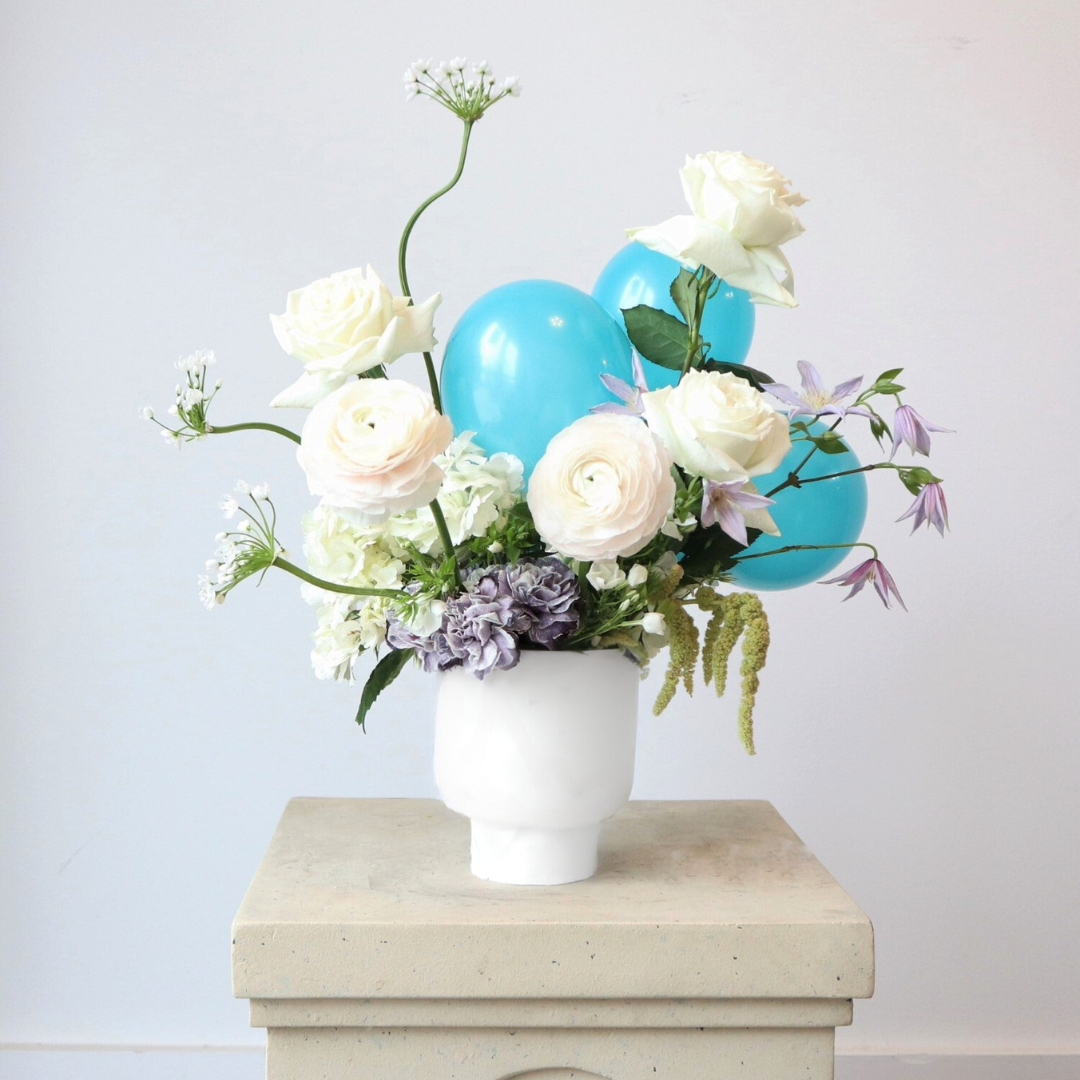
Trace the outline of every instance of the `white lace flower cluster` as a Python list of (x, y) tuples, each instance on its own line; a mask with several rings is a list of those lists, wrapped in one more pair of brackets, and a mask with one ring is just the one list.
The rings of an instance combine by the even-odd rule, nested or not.
[(220, 505), (226, 519), (231, 521), (241, 510), (240, 498), (248, 498), (252, 508), (232, 529), (218, 533), (215, 538), (219, 546), (211, 559), (206, 561), (206, 573), (198, 577), (200, 601), (210, 610), (223, 603), (228, 592), (239, 583), (252, 575), (265, 572), (282, 552), (275, 538), (276, 511), (269, 497), (269, 484), (263, 483), (252, 486), (242, 480), (237, 483), (235, 492), (225, 495)]
[[(394, 515), (376, 524), (360, 524), (347, 512), (322, 503), (303, 517), (304, 551), (310, 572), (325, 580), (360, 588), (401, 589), (412, 548), (429, 555), (440, 547), (437, 528), (429, 506)], [(439, 497), (452, 541), (456, 544), (484, 534), (521, 499), (523, 465), (516, 457), (500, 452), (489, 457), (471, 441), (472, 432), (464, 432), (435, 461), (445, 474)], [(317, 607), (318, 626), (313, 635), (312, 663), (317, 678), (353, 681), (353, 667), (363, 651), (379, 647), (385, 639), (386, 621), (393, 601), (382, 597), (367, 598), (334, 593), (307, 584), (301, 589), (307, 602)], [(440, 601), (420, 601), (415, 619), (428, 620), (442, 612), (429, 610)]]
[(472, 64), (470, 75), (464, 74), (469, 62), (461, 57), (434, 65), (432, 60), (418, 60), (407, 69), (404, 75), (407, 101), (419, 96), (426, 96), (438, 102), (464, 120), (472, 121), (480, 118), (486, 109), (506, 96), (518, 96), (522, 90), (517, 76), (506, 77), (497, 89), (497, 81), (487, 61)]
[(139, 409), (139, 416), (158, 425), (164, 438), (179, 448), (185, 442), (192, 442), (207, 435), (206, 414), (210, 403), (222, 386), (221, 380), (217, 380), (212, 387), (207, 387), (207, 369), (216, 362), (215, 353), (209, 350), (200, 350), (188, 356), (179, 358), (174, 365), (185, 380), (175, 386), (175, 402), (168, 408), (168, 416), (179, 419), (179, 427), (175, 428), (158, 420), (152, 407), (148, 405)]

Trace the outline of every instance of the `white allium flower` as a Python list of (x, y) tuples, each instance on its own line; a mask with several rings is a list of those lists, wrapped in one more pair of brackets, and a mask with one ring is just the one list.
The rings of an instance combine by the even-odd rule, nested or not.
[(211, 559), (206, 561), (205, 566), (208, 574), (216, 574), (220, 568), (220, 564), (217, 560)]
[(214, 584), (209, 576), (204, 575), (200, 575), (198, 579), (199, 589), (199, 599), (208, 610), (213, 610), (220, 602), (215, 589)]
[(179, 416), (179, 409), (178, 405), (174, 404), (169, 407), (167, 411), (169, 415), (174, 416)]
[(212, 366), (216, 361), (216, 357), (214, 351), (210, 350), (197, 350), (193, 358), (195, 367), (204, 366)]
[(252, 531), (253, 525), (251, 521), (245, 518), (238, 523), (236, 527), (236, 531), (243, 533), (249, 533)]
[(251, 493), (253, 498), (259, 501), (265, 501), (269, 496), (270, 489), (268, 483), (264, 482), (253, 486)]
[(236, 494), (246, 495), (250, 493), (250, 486), (245, 480), (238, 480), (235, 487)]
[(154, 410), (148, 405), (141, 408), (138, 415), (143, 419), (148, 420), (154, 420)]
[(197, 387), (189, 386), (182, 392), (182, 403), (185, 409), (189, 409), (193, 406), (203, 401), (205, 396), (202, 390)]
[(520, 95), (521, 91), (520, 79), (516, 76), (508, 76), (503, 83), (503, 89), (507, 91), (509, 95), (515, 97)]
[(467, 59), (462, 57), (454, 57), (449, 63), (450, 70), (459, 72), (464, 70), (467, 65)]
[(236, 498), (231, 494), (225, 496), (219, 505), (226, 519), (230, 519), (235, 516), (239, 508), (239, 504)]

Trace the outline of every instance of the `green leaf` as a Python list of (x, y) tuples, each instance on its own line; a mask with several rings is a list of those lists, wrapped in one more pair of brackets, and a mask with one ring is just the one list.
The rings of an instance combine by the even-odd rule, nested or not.
[(685, 362), (689, 341), (689, 330), (687, 325), (672, 315), (646, 305), (638, 305), (622, 311), (628, 337), (636, 349), (647, 360), (673, 370), (681, 370)]
[(877, 383), (886, 382), (892, 382), (905, 369), (901, 368), (896, 368), (894, 369), (889, 369), (881, 374), (876, 381)]
[(731, 373), (749, 382), (757, 389), (764, 392), (765, 384), (776, 382), (771, 376), (759, 370), (743, 364), (732, 363), (713, 359), (709, 359), (702, 365), (703, 370), (724, 373)]
[[(720, 529), (719, 524), (705, 528), (698, 528), (686, 538), (683, 547), (684, 556), (680, 563), (687, 581), (713, 581), (732, 569), (735, 564), (733, 557), (747, 550)], [(747, 528), (748, 547), (761, 535), (759, 530)]]
[(357, 378), (362, 379), (368, 379), (379, 378), (384, 379), (388, 378), (385, 369), (381, 364), (374, 367), (370, 368), (357, 374)]
[(901, 481), (911, 494), (918, 495), (924, 485), (932, 483), (941, 483), (941, 480), (924, 467), (916, 466), (914, 467), (904, 467), (897, 470)]
[(828, 432), (819, 436), (812, 436), (811, 439), (818, 449), (827, 454), (835, 455), (849, 452), (849, 449), (841, 437), (834, 432)]
[(693, 317), (699, 288), (699, 282), (697, 276), (684, 268), (681, 268), (677, 278), (672, 282), (669, 290), (672, 299), (688, 324), (690, 323)]
[(356, 722), (365, 730), (366, 717), (381, 692), (393, 682), (401, 672), (406, 664), (415, 654), (412, 649), (390, 650), (375, 665), (364, 686), (356, 718)]

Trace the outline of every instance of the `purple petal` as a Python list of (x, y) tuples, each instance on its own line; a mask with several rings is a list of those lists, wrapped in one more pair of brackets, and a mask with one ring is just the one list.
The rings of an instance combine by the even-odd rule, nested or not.
[(799, 409), (805, 409), (806, 403), (803, 397), (790, 387), (784, 384), (772, 383), (764, 384), (764, 389), (780, 400)]
[(861, 578), (864, 579), (872, 570), (874, 559), (867, 559), (848, 572), (837, 577), (819, 582), (821, 584), (838, 584), (844, 586), (851, 585)]
[(599, 377), (605, 388), (625, 403), (629, 404), (637, 397), (637, 390), (617, 376), (607, 373), (603, 373)]
[(764, 508), (768, 506), (775, 505), (775, 500), (755, 492), (737, 491), (728, 496), (729, 500), (734, 504), (745, 509), (757, 509)]
[(643, 393), (649, 391), (649, 389), (640, 356), (636, 350), (632, 350), (632, 364), (634, 381), (638, 390)]
[(895, 582), (891, 575), (884, 565), (878, 562), (878, 569), (886, 590), (894, 595), (897, 601), (904, 610), (907, 611), (906, 606), (903, 601), (896, 586)]
[(859, 390), (863, 380), (863, 375), (840, 383), (833, 391), (832, 395), (835, 401), (841, 399)]
[(732, 503), (725, 500), (719, 506), (719, 524), (722, 531), (745, 547), (748, 541), (746, 525), (744, 517)]
[(640, 411), (634, 409), (627, 405), (620, 404), (615, 402), (605, 402), (590, 408), (590, 413), (612, 413), (637, 417), (641, 415)]
[(804, 390), (804, 396), (817, 395), (825, 395), (825, 386), (816, 368), (807, 361), (799, 361), (797, 366), (801, 374), (802, 383)]

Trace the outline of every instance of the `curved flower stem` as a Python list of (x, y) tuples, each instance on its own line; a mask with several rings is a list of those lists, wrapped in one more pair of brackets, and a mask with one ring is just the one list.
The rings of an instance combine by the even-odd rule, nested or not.
[(298, 444), (301, 442), (301, 437), (296, 433), (288, 429), (271, 423), (261, 422), (247, 422), (230, 425), (205, 425), (205, 432), (210, 434), (228, 433), (243, 430), (267, 430), (283, 436)]
[[(408, 220), (400, 239), (398, 255), (398, 272), (403, 295), (411, 298), (411, 292), (407, 278), (406, 259), (408, 243), (413, 229), (423, 212), (436, 201), (451, 190), (458, 182), (463, 172), (472, 127), (476, 119), (465, 119), (464, 128), (458, 163), (455, 173), (449, 182), (424, 201), (420, 205)], [(433, 359), (429, 351), (423, 354), (431, 392), (436, 407), (441, 413), (442, 409), (441, 397)]]
[(462, 582), (454, 548), (447, 524), (440, 506), (436, 498), (429, 504), (443, 548), (445, 557), (451, 559), (455, 580), (459, 586)]
[(300, 579), (319, 588), (329, 591), (352, 595), (378, 597), (401, 598), (409, 595), (402, 590), (366, 588), (348, 586), (335, 583), (313, 576), (280, 556), (275, 556), (271, 564), (280, 568)]
[(866, 542), (854, 542), (850, 543), (826, 544), (803, 544), (789, 545), (768, 551), (739, 556), (732, 556), (732, 561), (740, 561), (797, 551), (835, 549), (852, 549), (858, 547), (865, 547), (872, 551), (875, 559), (878, 558), (878, 552), (875, 546)]
[[(792, 477), (798, 478), (799, 473), (818, 449), (816, 443), (799, 463), (789, 474), (786, 480), (765, 494), (765, 497), (770, 497), (789, 486), (793, 486)], [(832, 432), (837, 428), (844, 418), (839, 416), (836, 421), (829, 427), (828, 431)]]

